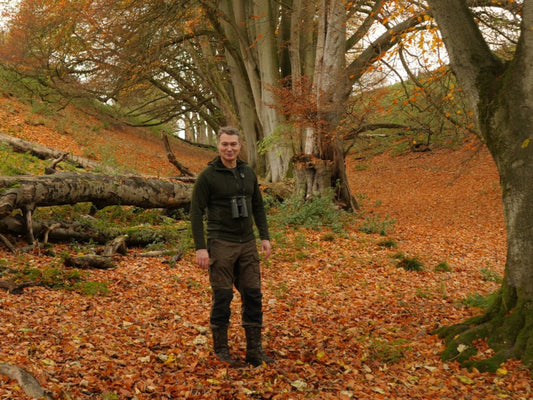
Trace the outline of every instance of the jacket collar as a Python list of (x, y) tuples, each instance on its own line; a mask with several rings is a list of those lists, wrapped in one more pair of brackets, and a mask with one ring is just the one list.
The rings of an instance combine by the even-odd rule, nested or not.
[[(222, 162), (222, 161), (219, 155), (207, 164), (214, 167), (217, 169), (224, 169), (229, 170)], [(243, 166), (246, 165), (246, 162), (240, 159), (237, 159), (237, 163), (236, 168), (239, 169)]]

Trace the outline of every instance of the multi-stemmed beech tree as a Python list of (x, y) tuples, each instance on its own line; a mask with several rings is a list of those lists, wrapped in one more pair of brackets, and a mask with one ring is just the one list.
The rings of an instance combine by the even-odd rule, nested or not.
[[(454, 326), (443, 328), (439, 331), (448, 341), (445, 357), (453, 358), (482, 370), (496, 370), (499, 364), (509, 358), (520, 358), (528, 366), (533, 368), (533, 5), (531, 1), (515, 2), (514, 7), (521, 8), (517, 14), (522, 17), (518, 42), (511, 60), (502, 60), (490, 48), (465, 0), (429, 0), (430, 9), (436, 20), (449, 54), (451, 65), (477, 116), (480, 137), (490, 151), (499, 171), (507, 236), (507, 255), (504, 279), (496, 300), (484, 314)], [(485, 360), (469, 361), (477, 353), (473, 340), (487, 338), (489, 344), (495, 351), (494, 356)]]

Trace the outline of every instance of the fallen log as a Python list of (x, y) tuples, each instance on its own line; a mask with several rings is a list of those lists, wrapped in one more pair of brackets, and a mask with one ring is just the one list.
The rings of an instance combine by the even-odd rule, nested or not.
[(90, 202), (101, 208), (110, 205), (130, 205), (145, 208), (164, 208), (169, 209), (182, 208), (189, 205), (192, 193), (192, 186), (176, 180), (145, 177), (130, 175), (110, 175), (90, 173), (79, 174), (66, 172), (52, 175), (36, 176), (0, 176), (0, 217), (8, 216), (13, 210), (28, 208), (32, 209), (42, 206), (70, 205), (85, 202)]
[(40, 282), (27, 282), (17, 283), (9, 281), (0, 281), (0, 289), (5, 289), (8, 293), (13, 294), (22, 294), (24, 289), (27, 287), (36, 286), (42, 286), (44, 285)]
[(26, 233), (29, 244), (35, 242), (32, 221), (32, 213), (38, 207), (47, 206), (70, 205), (86, 202), (90, 202), (98, 209), (111, 205), (127, 205), (145, 208), (162, 208), (167, 209), (188, 208), (192, 194), (192, 186), (171, 178), (163, 179), (131, 175), (110, 175), (90, 173), (58, 173), (53, 175), (37, 176), (18, 176), (0, 177), (0, 218), (8, 216), (15, 210), (21, 209), (25, 220)]
[[(32, 230), (41, 245), (49, 241), (54, 243), (63, 242), (72, 242), (85, 243), (90, 242), (100, 244), (105, 244), (120, 236), (124, 236), (126, 245), (132, 247), (145, 247), (151, 244), (163, 242), (167, 240), (164, 234), (155, 230), (149, 226), (143, 226), (131, 227), (123, 229), (111, 228), (97, 228), (88, 222), (46, 221), (40, 221), (32, 220)], [(4, 238), (3, 244), (13, 253), (29, 251), (33, 249), (35, 245), (22, 248), (15, 248), (3, 234), (15, 236), (22, 236), (26, 234), (26, 228), (25, 221), (21, 215), (15, 215), (0, 219), (0, 238)], [(176, 230), (184, 230), (187, 228), (176, 228)]]
[(108, 168), (95, 161), (67, 153), (57, 149), (52, 148), (8, 135), (0, 133), (0, 141), (8, 144), (15, 152), (22, 153), (29, 153), (40, 159), (46, 160), (47, 159), (55, 159), (68, 162), (78, 167), (88, 169), (94, 169), (98, 168), (106, 171), (111, 172), (113, 168)]
[(109, 257), (97, 255), (84, 255), (75, 257), (67, 256), (64, 262), (67, 267), (81, 269), (111, 269), (116, 268), (111, 258)]

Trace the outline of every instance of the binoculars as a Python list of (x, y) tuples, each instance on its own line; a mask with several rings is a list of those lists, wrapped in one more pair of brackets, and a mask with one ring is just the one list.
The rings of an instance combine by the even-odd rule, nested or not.
[(246, 202), (246, 196), (233, 196), (231, 199), (231, 204), (232, 218), (247, 217), (248, 217), (248, 212)]

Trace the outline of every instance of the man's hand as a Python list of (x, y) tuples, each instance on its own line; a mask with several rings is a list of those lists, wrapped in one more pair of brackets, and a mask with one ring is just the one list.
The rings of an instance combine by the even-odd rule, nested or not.
[(265, 260), (266, 258), (267, 260), (271, 253), (271, 244), (269, 240), (261, 240), (261, 252), (263, 253)]
[(200, 249), (196, 251), (196, 259), (198, 264), (200, 268), (204, 270), (208, 270), (209, 264), (209, 255), (207, 249)]

